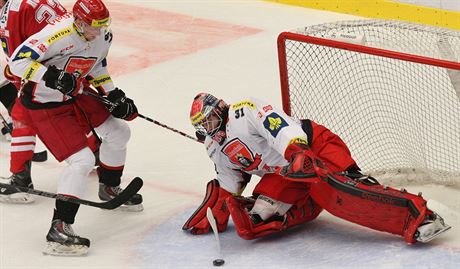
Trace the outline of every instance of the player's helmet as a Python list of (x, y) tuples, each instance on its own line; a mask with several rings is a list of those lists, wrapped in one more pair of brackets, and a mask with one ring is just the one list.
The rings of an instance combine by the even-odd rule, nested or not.
[(101, 27), (108, 27), (110, 24), (110, 16), (109, 12), (107, 8), (101, 0), (77, 0), (73, 7), (73, 13), (74, 17), (79, 19), (83, 21), (87, 24), (91, 26), (96, 28)]
[[(190, 119), (192, 124), (196, 130), (198, 134), (206, 136), (210, 136), (219, 140), (225, 139), (225, 128), (228, 112), (228, 106), (223, 100), (219, 99), (212, 95), (207, 93), (199, 93), (194, 99), (191, 109), (190, 114)], [(222, 140), (217, 142), (223, 142)]]

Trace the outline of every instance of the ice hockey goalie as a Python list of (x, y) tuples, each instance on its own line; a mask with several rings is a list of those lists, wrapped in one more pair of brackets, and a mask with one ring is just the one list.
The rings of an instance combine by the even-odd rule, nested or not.
[[(190, 230), (192, 234), (201, 234), (209, 232), (209, 224), (206, 218), (206, 208), (211, 207), (219, 232), (225, 231), (231, 215), (239, 236), (245, 239), (254, 239), (284, 230), (296, 225), (312, 221), (324, 210), (340, 218), (377, 230), (402, 236), (407, 243), (427, 242), (450, 228), (439, 215), (427, 208), (427, 201), (422, 197), (408, 192), (380, 185), (376, 179), (363, 175), (344, 142), (327, 128), (310, 120), (298, 120), (290, 117), (266, 102), (254, 98), (250, 98), (230, 105), (208, 93), (200, 93), (194, 99), (190, 114), (190, 119), (198, 134), (205, 137), (205, 145), (209, 156), (216, 166), (216, 178), (208, 183), (204, 201), (183, 226), (183, 230)], [(250, 198), (240, 196), (252, 175), (260, 176), (260, 180), (255, 187)]]

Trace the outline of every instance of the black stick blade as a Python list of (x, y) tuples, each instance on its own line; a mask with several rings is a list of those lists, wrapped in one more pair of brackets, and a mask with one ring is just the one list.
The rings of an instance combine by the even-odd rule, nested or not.
[(122, 205), (127, 202), (130, 198), (140, 190), (143, 185), (143, 181), (140, 177), (135, 177), (128, 185), (119, 195), (108, 201), (104, 203), (104, 206), (100, 208), (110, 209), (114, 209)]
[(47, 161), (48, 157), (47, 152), (45, 149), (44, 151), (35, 153), (33, 154), (32, 161), (37, 162), (43, 162)]
[(143, 185), (142, 179), (136, 176), (128, 185), (119, 195), (108, 201), (104, 202), (96, 202), (77, 198), (60, 194), (52, 193), (44, 191), (29, 188), (21, 186), (16, 186), (0, 182), (0, 188), (5, 188), (14, 191), (19, 192), (23, 192), (31, 194), (36, 195), (68, 202), (106, 209), (114, 209), (120, 206), (125, 203), (135, 194), (140, 190)]

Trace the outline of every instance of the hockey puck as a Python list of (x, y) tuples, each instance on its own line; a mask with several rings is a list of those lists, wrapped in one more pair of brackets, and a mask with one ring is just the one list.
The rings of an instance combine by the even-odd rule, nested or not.
[(213, 261), (213, 265), (216, 266), (221, 266), (226, 262), (222, 259), (216, 259)]

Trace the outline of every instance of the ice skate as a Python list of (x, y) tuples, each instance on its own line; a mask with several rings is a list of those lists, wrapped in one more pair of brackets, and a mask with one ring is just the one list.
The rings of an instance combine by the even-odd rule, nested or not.
[(432, 215), (428, 216), (428, 218), (417, 228), (417, 232), (415, 234), (415, 239), (420, 242), (425, 243), (430, 241), (442, 233), (450, 229), (452, 227), (446, 224), (445, 225), (443, 218), (441, 218), (438, 214), (434, 213)]
[[(99, 192), (98, 194), (100, 199), (104, 201), (108, 201), (112, 199), (124, 190), (119, 186), (111, 187), (106, 185), (102, 183), (99, 183)], [(134, 212), (138, 212), (143, 211), (142, 199), (142, 195), (138, 194), (134, 194), (130, 199), (130, 200), (120, 207), (119, 206), (119, 210), (126, 211)]]
[(46, 237), (47, 241), (47, 244), (43, 251), (43, 254), (57, 256), (83, 256), (88, 253), (88, 249), (90, 245), (90, 240), (86, 238), (81, 237), (75, 234), (70, 224), (68, 224), (59, 219), (54, 219), (52, 223), (51, 227)]
[[(34, 202), (35, 200), (32, 195), (27, 193), (9, 189), (5, 188), (0, 188), (0, 202), (9, 203), (22, 204), (26, 204)], [(9, 184), (14, 186), (18, 186), (25, 187), (33, 189), (33, 186), (30, 175), (30, 173), (27, 169), (22, 172), (11, 175), (4, 183)]]

